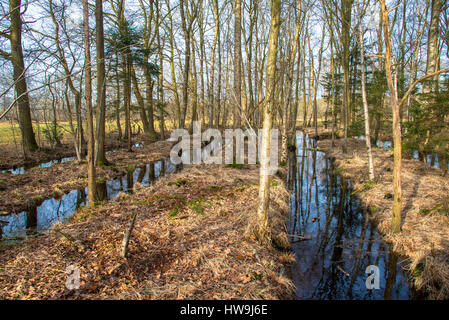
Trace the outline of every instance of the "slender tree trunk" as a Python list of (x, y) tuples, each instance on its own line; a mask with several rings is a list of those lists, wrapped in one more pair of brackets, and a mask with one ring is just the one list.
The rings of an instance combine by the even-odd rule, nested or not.
[[(442, 0), (431, 0), (431, 21), (428, 33), (427, 52), (426, 74), (435, 73), (439, 68), (439, 61), (440, 53), (439, 49), (440, 35), (439, 27), (440, 21), (439, 17), (440, 17), (442, 9)], [(424, 93), (437, 92), (438, 83), (437, 82), (438, 76), (434, 76), (428, 81), (424, 82), (422, 91)]]
[(350, 107), (350, 93), (349, 72), (350, 74), (349, 65), (350, 34), (351, 24), (351, 16), (352, 6), (353, 0), (342, 0), (342, 35), (343, 57), (343, 61), (342, 65), (344, 74), (343, 103), (344, 121), (344, 144), (343, 151), (346, 152), (347, 148), (347, 142), (349, 121)]
[(91, 62), (90, 46), (89, 23), (89, 19), (88, 0), (83, 0), (83, 14), (84, 22), (83, 26), (84, 36), (84, 45), (85, 67), (85, 96), (87, 113), (88, 147), (88, 158), (87, 156), (88, 163), (88, 203), (91, 207), (95, 205), (96, 189), (96, 180), (95, 157), (94, 150), (95, 146), (93, 122), (92, 97), (92, 85)]
[[(176, 111), (176, 115), (177, 123), (178, 127), (181, 127), (182, 118), (182, 114), (181, 109), (179, 97), (175, 71), (174, 48), (174, 37), (173, 32), (170, 32), (169, 38), (170, 44), (170, 58), (169, 56), (170, 67), (172, 82), (173, 92), (175, 100)], [(174, 30), (173, 25), (173, 20), (170, 7), (169, 4), (169, 0), (166, 0), (166, 2), (168, 10), (168, 15), (170, 26), (170, 30)]]
[(165, 141), (165, 124), (164, 117), (165, 107), (164, 94), (163, 81), (164, 77), (163, 64), (163, 44), (161, 43), (160, 30), (161, 17), (160, 16), (160, 2), (156, 2), (156, 21), (157, 45), (158, 49), (160, 73), (158, 79), (158, 86), (160, 117), (160, 131), (161, 139)]
[(219, 11), (218, 6), (218, 0), (213, 0), (213, 6), (215, 22), (214, 31), (214, 37), (213, 44), (211, 50), (211, 65), (210, 72), (208, 93), (209, 113), (209, 127), (213, 127), (215, 114), (214, 109), (215, 105), (214, 104), (215, 94), (214, 90), (215, 80), (215, 56), (218, 39), (218, 35), (220, 31)]
[(151, 132), (150, 127), (145, 108), (145, 103), (140, 91), (137, 80), (137, 78), (133, 64), (131, 61), (130, 67), (132, 84), (133, 90), (137, 100), (139, 107), (139, 112), (142, 123), (144, 133), (149, 136), (151, 136)]
[(105, 152), (105, 124), (106, 102), (106, 84), (105, 61), (104, 33), (103, 18), (103, 0), (95, 0), (96, 37), (96, 51), (97, 73), (97, 89), (96, 130), (97, 143), (96, 146), (96, 165), (100, 166), (109, 164), (108, 163)]
[(368, 165), (369, 171), (369, 179), (374, 181), (374, 169), (372, 152), (371, 143), (369, 120), (369, 114), (367, 98), (366, 91), (366, 72), (365, 68), (364, 45), (364, 40), (362, 26), (362, 17), (359, 11), (359, 20), (358, 27), (359, 39), (359, 43), (361, 54), (361, 74), (362, 80), (361, 78), (362, 90), (362, 97), (364, 110), (365, 124), (365, 139), (368, 153), (369, 167)]
[(396, 89), (393, 82), (391, 59), (391, 47), (388, 14), (385, 3), (385, 0), (379, 0), (381, 5), (382, 20), (386, 50), (385, 59), (385, 67), (389, 91), (390, 91), (390, 101), (392, 109), (393, 119), (393, 130), (394, 152), (393, 183), (394, 200), (393, 202), (391, 227), (393, 233), (399, 233), (401, 229), (402, 193), (401, 178), (402, 152), (400, 122), (399, 105), (397, 100)]
[(331, 58), (332, 88), (332, 118), (333, 118), (332, 122), (332, 126), (331, 143), (332, 147), (335, 147), (335, 134), (336, 124), (337, 118), (336, 120), (337, 114), (335, 104), (336, 89), (335, 86), (335, 69), (334, 48), (333, 33), (331, 30)]
[[(191, 58), (192, 59), (191, 63), (191, 67), (192, 69), (190, 73), (191, 96), (192, 112), (192, 120), (190, 124), (190, 132), (194, 133), (193, 132), (193, 123), (198, 120), (198, 109), (197, 111), (198, 103), (198, 91), (197, 93), (198, 87), (197, 79), (196, 60), (196, 52), (194, 44), (194, 41), (192, 41)], [(190, 29), (192, 33), (191, 34), (190, 38), (193, 39), (193, 33), (191, 29)]]
[(271, 0), (271, 18), (267, 66), (266, 77), (267, 84), (266, 93), (266, 100), (264, 104), (263, 135), (262, 144), (259, 191), (259, 199), (257, 215), (257, 221), (256, 232), (260, 239), (265, 239), (269, 236), (268, 227), (268, 212), (270, 196), (270, 153), (271, 145), (270, 133), (272, 126), (273, 114), (274, 110), (275, 80), (278, 41), (280, 30), (280, 22), (281, 0)]
[(234, 0), (234, 15), (235, 19), (234, 28), (234, 91), (235, 101), (234, 108), (233, 123), (234, 127), (240, 127), (241, 123), (242, 97), (241, 87), (242, 77), (241, 67), (242, 63), (241, 40), (241, 15), (242, 11), (241, 4), (241, 0)]
[(124, 96), (125, 118), (125, 136), (127, 140), (127, 148), (128, 152), (132, 152), (132, 142), (131, 119), (131, 114), (130, 110), (131, 98), (131, 91), (130, 70), (129, 58), (126, 53), (122, 55), (122, 65), (124, 76), (124, 84), (123, 82), (124, 90)]
[(182, 110), (180, 127), (183, 128), (185, 127), (185, 123), (187, 111), (188, 101), (188, 91), (189, 79), (191, 52), (190, 35), (190, 31), (187, 27), (184, 6), (184, 0), (180, 0), (180, 8), (182, 27), (184, 33), (185, 43), (185, 54), (184, 73), (183, 96), (183, 106)]
[(116, 107), (116, 122), (118, 133), (118, 139), (120, 140), (122, 137), (122, 132), (120, 119), (120, 115), (121, 95), (120, 83), (119, 70), (119, 56), (117, 52), (116, 57), (116, 87), (117, 93), (116, 91), (117, 96)]
[[(151, 77), (148, 65), (145, 63), (144, 69), (145, 75), (145, 84), (146, 106), (146, 112), (148, 116), (147, 118), (148, 124), (148, 133), (149, 137), (153, 139), (156, 138), (156, 132), (154, 126), (154, 116), (153, 93), (153, 81)], [(149, 58), (147, 55), (144, 60), (147, 62)]]
[(282, 146), (281, 161), (286, 163), (288, 154), (288, 135), (287, 137), (289, 123), (290, 123), (287, 119), (287, 111), (291, 101), (291, 90), (293, 83), (293, 75), (295, 62), (295, 58), (298, 50), (298, 48), (300, 29), (301, 0), (299, 0), (297, 4), (297, 12), (295, 33), (293, 41), (293, 46), (289, 56), (287, 76), (287, 102), (284, 106), (283, 111), (283, 119), (284, 121), (282, 129)]

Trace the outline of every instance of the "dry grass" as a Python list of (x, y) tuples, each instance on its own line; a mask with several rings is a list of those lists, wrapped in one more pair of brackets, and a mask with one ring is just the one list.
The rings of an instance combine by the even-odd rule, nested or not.
[(379, 229), (387, 241), (394, 245), (394, 250), (408, 258), (409, 263), (408, 268), (417, 288), (424, 290), (429, 299), (449, 299), (449, 177), (443, 177), (441, 170), (428, 167), (423, 163), (414, 159), (403, 159), (402, 168), (403, 210), (403, 219), (402, 232), (396, 236), (390, 233), (391, 221), (392, 193), (392, 178), (393, 158), (392, 151), (375, 148), (373, 152), (376, 182), (372, 183), (368, 182), (367, 156), (364, 141), (348, 139), (348, 153), (342, 153), (343, 140), (336, 140), (336, 147), (332, 149), (330, 140), (319, 141), (319, 147), (325, 149), (329, 156), (335, 158), (335, 170), (352, 181), (357, 194), (365, 205), (369, 208), (378, 224)]
[[(78, 241), (72, 242), (54, 232), (11, 246), (4, 244), (0, 251), (0, 298), (5, 299), (237, 299), (278, 299), (292, 297), (293, 285), (286, 275), (286, 264), (291, 262), (292, 256), (287, 253), (259, 243), (250, 232), (257, 204), (258, 184), (258, 169), (254, 166), (246, 166), (242, 169), (225, 168), (217, 165), (188, 167), (179, 173), (160, 179), (152, 186), (135, 191), (133, 195), (123, 195), (111, 202), (93, 209), (85, 208), (79, 210), (68, 223), (54, 226)], [(271, 234), (275, 235), (277, 245), (287, 238), (286, 229), (288, 195), (283, 180), (276, 176), (277, 185), (271, 188), (272, 199), (269, 215)], [(119, 257), (120, 244), (130, 216), (134, 212), (138, 213), (130, 243), (128, 260)], [(81, 269), (81, 289), (72, 291), (65, 288), (66, 267), (75, 263)]]

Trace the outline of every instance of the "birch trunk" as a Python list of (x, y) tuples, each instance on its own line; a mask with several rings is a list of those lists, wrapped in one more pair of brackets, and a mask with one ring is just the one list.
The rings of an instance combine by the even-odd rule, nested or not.
[(366, 76), (364, 50), (364, 40), (362, 26), (362, 17), (359, 11), (359, 24), (358, 22), (359, 43), (361, 54), (361, 73), (362, 95), (363, 105), (364, 109), (365, 127), (365, 138), (368, 154), (369, 166), (368, 164), (369, 174), (369, 179), (374, 181), (374, 169), (372, 151), (371, 145), (370, 130), (369, 114), (367, 98), (366, 91)]

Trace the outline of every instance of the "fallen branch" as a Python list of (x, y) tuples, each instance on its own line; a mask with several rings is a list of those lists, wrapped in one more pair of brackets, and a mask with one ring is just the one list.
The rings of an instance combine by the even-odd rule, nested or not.
[(293, 235), (289, 234), (291, 235), (287, 235), (293, 238), (294, 238), (298, 239), (290, 242), (293, 244), (294, 243), (302, 242), (300, 241), (312, 240), (312, 238), (308, 237), (306, 237), (298, 235)]
[(134, 212), (131, 217), (131, 222), (130, 220), (129, 226), (124, 236), (121, 247), (121, 251), (120, 253), (121, 257), (126, 258), (128, 246), (131, 234), (134, 227), (135, 221), (137, 214), (137, 212)]
[(54, 231), (57, 235), (58, 234), (67, 240), (72, 244), (83, 249), (85, 249), (85, 247), (83, 243), (79, 240), (68, 234), (64, 233), (58, 229), (54, 229)]

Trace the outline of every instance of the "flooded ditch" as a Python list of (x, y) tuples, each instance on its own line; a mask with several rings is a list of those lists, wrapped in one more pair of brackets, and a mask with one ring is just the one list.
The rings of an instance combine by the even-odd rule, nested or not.
[[(0, 235), (4, 238), (22, 238), (28, 235), (48, 231), (54, 223), (63, 221), (73, 215), (77, 209), (87, 204), (87, 188), (73, 189), (59, 198), (53, 198), (45, 200), (38, 205), (26, 211), (11, 214), (0, 218), (0, 222), (2, 226)], [(155, 180), (181, 169), (181, 167), (174, 165), (169, 159), (165, 159), (140, 167), (134, 168), (121, 177), (105, 181), (101, 181), (97, 183), (97, 200), (104, 201), (114, 199), (120, 192), (131, 193), (133, 192), (134, 185), (138, 183), (143, 187), (150, 185)]]
[[(333, 163), (323, 152), (317, 150), (316, 141), (300, 132), (296, 137), (297, 149), (289, 153), (287, 183), (291, 193), (289, 222), (288, 227), (296, 260), (291, 267), (291, 275), (296, 288), (295, 299), (360, 299), (364, 300), (377, 299), (415, 299), (417, 294), (409, 283), (407, 274), (402, 267), (404, 260), (389, 249), (387, 242), (383, 241), (368, 213), (352, 190), (351, 183), (333, 172)], [(48, 231), (54, 223), (64, 221), (74, 214), (77, 209), (87, 204), (87, 188), (73, 190), (59, 198), (48, 199), (29, 210), (1, 217), (3, 239), (15, 239)], [(103, 201), (114, 199), (121, 192), (132, 193), (135, 185), (147, 186), (159, 178), (182, 169), (182, 167), (174, 165), (168, 158), (130, 170), (123, 176), (98, 183), (98, 200)], [(378, 270), (379, 288), (368, 289), (366, 283), (374, 268)]]
[[(316, 150), (316, 142), (300, 132), (296, 140), (297, 150), (289, 154), (288, 186), (291, 192), (289, 230), (292, 240), (292, 247), (296, 259), (291, 268), (293, 280), (297, 288), (295, 299), (359, 299), (363, 300), (380, 299), (412, 299), (417, 296), (408, 281), (407, 273), (402, 269), (403, 259), (390, 250), (387, 243), (383, 241), (368, 213), (352, 190), (350, 182), (333, 173), (333, 163), (324, 153)], [(368, 289), (366, 283), (368, 277), (372, 274), (374, 269), (378, 269), (379, 289)]]

